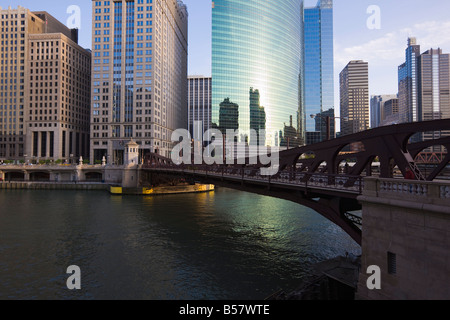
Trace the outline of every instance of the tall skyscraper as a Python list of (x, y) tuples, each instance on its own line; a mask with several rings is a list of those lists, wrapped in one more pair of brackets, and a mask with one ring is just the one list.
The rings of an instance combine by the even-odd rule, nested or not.
[[(323, 126), (325, 120), (317, 122), (321, 125), (316, 129), (317, 120), (310, 116), (315, 116), (334, 108), (334, 57), (333, 34), (333, 0), (319, 0), (315, 8), (304, 8), (304, 46), (305, 58), (304, 62), (305, 66), (305, 100), (306, 130), (311, 132), (316, 131), (321, 132), (321, 142), (327, 138), (323, 132), (327, 131)], [(335, 122), (335, 118), (333, 113), (331, 121)]]
[(369, 105), (369, 84), (368, 63), (360, 60), (356, 61), (351, 61), (343, 70), (340, 74), (340, 99), (341, 133), (342, 136), (360, 132), (369, 129), (370, 108)]
[(408, 38), (408, 46), (406, 50), (406, 62), (399, 66), (398, 71), (399, 99), (399, 108), (400, 120), (402, 123), (418, 121), (417, 83), (417, 59), (420, 55), (420, 45), (417, 45), (417, 41), (416, 38)]
[(101, 160), (104, 155), (109, 163), (122, 164), (125, 144), (132, 139), (140, 146), (140, 160), (148, 152), (155, 152), (168, 157), (172, 148), (171, 136), (174, 130), (181, 128), (187, 129), (187, 99), (188, 95), (187, 70), (188, 15), (186, 6), (180, 1), (170, 0), (153, 1), (149, 0), (92, 1), (93, 11), (93, 68), (91, 130), (91, 160)]
[(373, 95), (370, 100), (370, 126), (371, 128), (375, 128), (379, 127), (386, 116), (384, 113), (384, 106), (386, 102), (392, 99), (397, 99), (399, 95), (395, 94), (390, 94), (392, 95)]
[[(212, 81), (211, 77), (197, 76), (188, 76), (188, 125), (189, 131), (192, 137), (196, 137), (203, 141), (203, 135), (207, 130), (211, 128), (212, 99)], [(202, 131), (194, 133), (194, 125), (196, 121), (202, 122), (202, 127), (197, 129)]]
[[(249, 96), (249, 88), (259, 91), (260, 106), (264, 106), (266, 117), (266, 144), (271, 146), (280, 145), (279, 132), (284, 130), (284, 124), (290, 121), (291, 115), (294, 119), (301, 111), (300, 102), (302, 46), (301, 42), (302, 32), (302, 0), (267, 1), (263, 0), (217, 0), (213, 2), (212, 17), (212, 51), (213, 113), (212, 118), (213, 126), (224, 127), (219, 118), (222, 114), (220, 104), (231, 102), (239, 106), (239, 129), (241, 134), (249, 135), (252, 124)], [(299, 120), (296, 126), (301, 125)]]
[[(417, 116), (418, 121), (426, 121), (444, 119), (450, 119), (450, 54), (443, 54), (442, 49), (430, 49), (419, 56), (417, 60), (418, 78), (418, 82), (417, 91), (418, 95), (417, 100), (418, 101)], [(426, 132), (422, 134), (421, 140), (437, 139), (446, 136), (450, 136), (450, 131)], [(430, 151), (439, 152), (443, 152), (443, 146), (436, 146)]]
[[(399, 116), (401, 122), (416, 122), (450, 118), (450, 97), (449, 54), (443, 54), (442, 49), (431, 49), (421, 54), (420, 47), (417, 43), (416, 38), (409, 38), (406, 53), (406, 62), (399, 67)], [(434, 139), (446, 136), (450, 136), (450, 132), (445, 131), (443, 132), (429, 132), (416, 134), (411, 138), (411, 142), (416, 142), (424, 140)], [(426, 151), (430, 152), (440, 152), (444, 149), (440, 146), (436, 146)]]
[(77, 43), (78, 37), (77, 30), (71, 30), (46, 12), (31, 12), (27, 9), (19, 6), (18, 9), (0, 9), (2, 34), (0, 67), (0, 158), (16, 160), (69, 160), (69, 158), (87, 157), (89, 153), (88, 143), (89, 135), (90, 85), (91, 61), (90, 52), (80, 47)]

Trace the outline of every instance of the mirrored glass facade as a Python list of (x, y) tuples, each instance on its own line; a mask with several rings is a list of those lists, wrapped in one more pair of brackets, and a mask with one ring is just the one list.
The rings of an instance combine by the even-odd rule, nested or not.
[(416, 38), (408, 38), (408, 47), (406, 50), (406, 62), (399, 66), (398, 70), (399, 98), (400, 120), (402, 123), (411, 122), (418, 122), (417, 95), (417, 59), (420, 55), (420, 45), (417, 45)]
[[(326, 132), (326, 128), (316, 128), (316, 123), (326, 123), (326, 121), (316, 121), (316, 117), (322, 116), (324, 112), (334, 109), (334, 58), (333, 35), (333, 0), (319, 0), (316, 7), (310, 8), (305, 8), (304, 15), (305, 80), (305, 103), (306, 131), (313, 132), (313, 131)], [(325, 134), (323, 134), (321, 140), (326, 140)], [(334, 117), (330, 122), (335, 122)], [(334, 131), (331, 136), (334, 137)]]
[[(297, 119), (295, 128), (298, 137), (300, 107), (300, 78), (302, 54), (301, 38), (302, 34), (302, 0), (269, 1), (263, 0), (213, 0), (212, 33), (212, 126), (223, 130), (239, 128), (240, 134), (248, 134), (252, 127), (265, 127), (267, 133), (265, 141), (268, 146), (280, 146), (286, 127), (290, 126), (291, 119)], [(255, 105), (255, 92), (259, 100)], [(227, 119), (226, 123), (221, 123), (220, 119)], [(251, 119), (254, 115), (258, 119)]]

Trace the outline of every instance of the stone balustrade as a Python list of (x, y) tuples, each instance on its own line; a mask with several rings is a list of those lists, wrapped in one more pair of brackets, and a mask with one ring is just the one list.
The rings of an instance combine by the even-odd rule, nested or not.
[(425, 181), (421, 181), (397, 179), (380, 179), (373, 177), (369, 177), (365, 179), (364, 196), (374, 197), (382, 199), (389, 199), (393, 204), (392, 200), (405, 201), (413, 203), (442, 205), (447, 205), (450, 198), (450, 181), (445, 180)]

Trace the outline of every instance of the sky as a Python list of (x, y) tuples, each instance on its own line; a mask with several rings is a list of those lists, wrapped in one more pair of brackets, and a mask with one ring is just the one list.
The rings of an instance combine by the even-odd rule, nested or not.
[[(394, 94), (398, 93), (397, 76), (398, 66), (404, 62), (408, 37), (416, 37), (422, 52), (432, 48), (442, 48), (445, 53), (450, 53), (450, 0), (334, 0), (334, 20), (335, 88), (335, 103), (336, 113), (339, 114), (339, 74), (350, 60), (363, 60), (369, 62), (369, 88), (371, 95)], [(188, 7), (189, 17), (189, 75), (211, 76), (211, 0), (183, 0)], [(81, 20), (80, 37), (80, 45), (86, 48), (91, 48), (91, 20), (92, 13), (91, 0), (55, 0), (2, 0), (1, 6), (5, 8), (9, 6), (15, 8), (19, 5), (34, 10), (46, 10), (62, 22), (66, 24), (72, 13), (66, 11), (72, 4), (80, 7)], [(377, 28), (369, 27), (368, 22), (378, 21), (373, 19), (373, 11), (367, 11), (372, 6), (379, 7), (379, 26), (373, 23), (369, 24)], [(316, 5), (317, 0), (305, 0), (305, 7)]]

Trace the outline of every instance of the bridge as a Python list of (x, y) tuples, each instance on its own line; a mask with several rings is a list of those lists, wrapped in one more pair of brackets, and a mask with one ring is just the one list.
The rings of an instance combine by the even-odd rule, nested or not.
[[(279, 152), (279, 172), (272, 176), (261, 176), (262, 164), (246, 159), (244, 165), (204, 165), (176, 165), (169, 159), (156, 154), (148, 154), (142, 169), (148, 180), (152, 174), (167, 174), (182, 176), (188, 179), (292, 201), (311, 208), (340, 227), (360, 245), (362, 241), (362, 216), (351, 213), (363, 209), (358, 199), (363, 193), (365, 186), (365, 178), (376, 175), (383, 179), (393, 179), (396, 175), (402, 179), (408, 167), (412, 170), (417, 181), (434, 181), (446, 168), (450, 161), (450, 154), (446, 153), (440, 157), (440, 161), (435, 162), (435, 168), (427, 174), (421, 171), (418, 159), (424, 151), (436, 146), (450, 150), (450, 137), (439, 138), (410, 144), (410, 138), (419, 133), (427, 132), (450, 131), (450, 119), (415, 123), (411, 123), (378, 128), (316, 144)], [(413, 184), (414, 189), (422, 188), (420, 184)], [(354, 166), (347, 166), (348, 162), (352, 162)], [(380, 166), (373, 167), (376, 161)], [(348, 151), (357, 147), (357, 151)]]
[[(103, 185), (131, 185), (135, 187), (162, 176), (180, 178), (193, 182), (197, 181), (292, 201), (311, 208), (342, 228), (362, 247), (361, 265), (358, 284), (358, 297), (365, 299), (450, 299), (450, 274), (447, 269), (450, 258), (450, 180), (448, 176), (450, 137), (437, 137), (433, 140), (411, 143), (415, 134), (423, 132), (450, 131), (450, 119), (379, 128), (309, 146), (286, 150), (279, 153), (279, 171), (273, 176), (260, 175), (263, 164), (245, 158), (244, 165), (175, 165), (172, 160), (156, 154), (147, 154), (144, 165), (114, 166), (107, 164), (94, 166), (82, 164), (69, 166), (59, 165), (32, 166), (28, 165), (0, 165), (0, 180), (27, 181), (97, 181)], [(376, 265), (381, 268), (382, 290), (368, 290), (366, 283), (369, 276), (365, 273), (368, 267)], [(402, 179), (408, 166), (415, 173), (415, 181)], [(0, 187), (10, 184), (0, 181)]]
[(13, 182), (50, 182), (54, 183), (75, 182), (101, 182), (105, 180), (105, 166), (97, 165), (59, 165), (55, 164), (37, 165), (31, 165), (24, 164), (20, 165), (0, 165), (0, 181)]

